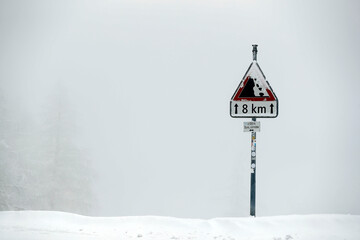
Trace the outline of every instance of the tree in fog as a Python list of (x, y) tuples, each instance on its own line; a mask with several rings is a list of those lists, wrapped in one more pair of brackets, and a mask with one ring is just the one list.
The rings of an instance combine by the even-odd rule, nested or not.
[(38, 125), (25, 113), (15, 107), (11, 107), (0, 94), (0, 210), (58, 210), (85, 214), (89, 212), (91, 201), (91, 180), (92, 172), (88, 160), (80, 149), (75, 145), (74, 140), (76, 130), (70, 106), (67, 102), (64, 92), (60, 89), (50, 98), (44, 112), (42, 119)]
[(89, 212), (92, 197), (91, 192), (91, 179), (92, 173), (89, 161), (80, 149), (76, 145), (74, 139), (76, 131), (74, 120), (74, 115), (70, 106), (67, 100), (65, 92), (59, 87), (56, 93), (50, 99), (45, 109), (44, 118), (41, 128), (41, 158), (43, 162), (43, 171), (42, 176), (44, 180), (41, 191), (44, 195), (46, 201), (44, 208), (52, 210), (65, 211), (85, 214)]
[(13, 158), (9, 144), (9, 132), (8, 134), (9, 126), (9, 121), (4, 99), (2, 95), (0, 95), (0, 210), (8, 210), (12, 208), (11, 201), (14, 197), (14, 191), (16, 187), (13, 185), (13, 181), (9, 169), (12, 168), (11, 160)]
[(37, 152), (36, 141), (33, 134), (34, 126), (30, 118), (16, 108), (10, 108), (9, 105), (1, 94), (0, 99), (0, 210), (20, 210), (32, 208), (37, 200), (33, 188), (35, 176), (38, 174), (36, 157)]

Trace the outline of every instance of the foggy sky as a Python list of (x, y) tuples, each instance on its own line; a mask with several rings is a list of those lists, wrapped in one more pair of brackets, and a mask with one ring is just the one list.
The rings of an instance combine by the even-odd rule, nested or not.
[(133, 215), (163, 215), (206, 218), (249, 215), (250, 156), (250, 133), (243, 133), (243, 119), (232, 119), (229, 114), (229, 101), (252, 60), (251, 44), (258, 44), (258, 62), (279, 100), (279, 116), (275, 119), (261, 119), (261, 132), (257, 134), (257, 216), (289, 214), (340, 213), (360, 214), (360, 126), (359, 69), (360, 57), (360, 5), (358, 1), (239, 1), (231, 0), (167, 1), (163, 0), (103, 1), (37, 1), (0, 1), (0, 78), (3, 93), (11, 107), (22, 109), (37, 120), (44, 105), (59, 84), (66, 89), (79, 127), (77, 141), (86, 150), (96, 172), (94, 188), (98, 202), (92, 214), (106, 216)]

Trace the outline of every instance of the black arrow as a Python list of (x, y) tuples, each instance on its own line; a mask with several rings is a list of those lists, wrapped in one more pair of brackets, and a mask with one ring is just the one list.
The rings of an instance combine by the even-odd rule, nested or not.
[(270, 105), (271, 109), (271, 114), (273, 114), (273, 109), (274, 105), (272, 104)]
[(236, 104), (234, 105), (235, 109), (235, 114), (239, 113), (238, 112), (238, 105)]

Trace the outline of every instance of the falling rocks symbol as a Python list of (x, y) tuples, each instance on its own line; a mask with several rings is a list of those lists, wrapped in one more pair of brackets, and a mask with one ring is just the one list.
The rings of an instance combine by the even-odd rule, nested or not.
[(249, 77), (248, 78), (246, 82), (246, 84), (239, 97), (262, 97), (263, 95), (263, 93), (260, 93), (260, 96), (256, 96), (255, 93), (254, 89), (255, 85), (255, 82), (253, 78)]

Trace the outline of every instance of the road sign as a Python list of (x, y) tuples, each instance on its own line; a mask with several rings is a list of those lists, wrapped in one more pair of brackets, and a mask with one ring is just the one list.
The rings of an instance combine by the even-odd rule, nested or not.
[(256, 121), (253, 121), (249, 122), (244, 122), (244, 132), (260, 132), (260, 122)]
[(260, 122), (256, 122), (256, 118), (274, 118), (278, 116), (278, 100), (261, 69), (257, 62), (257, 46), (259, 45), (253, 44), (253, 61), (244, 76), (231, 99), (230, 104), (230, 116), (236, 118), (252, 118), (252, 122), (244, 122), (244, 132), (251, 132), (251, 166), (250, 189), (250, 215), (256, 217), (256, 136), (256, 132), (260, 132)]
[(238, 118), (274, 118), (278, 116), (278, 100), (276, 96), (268, 82), (265, 77), (257, 62), (256, 57), (254, 59), (231, 99), (230, 104), (230, 113), (231, 117)]

